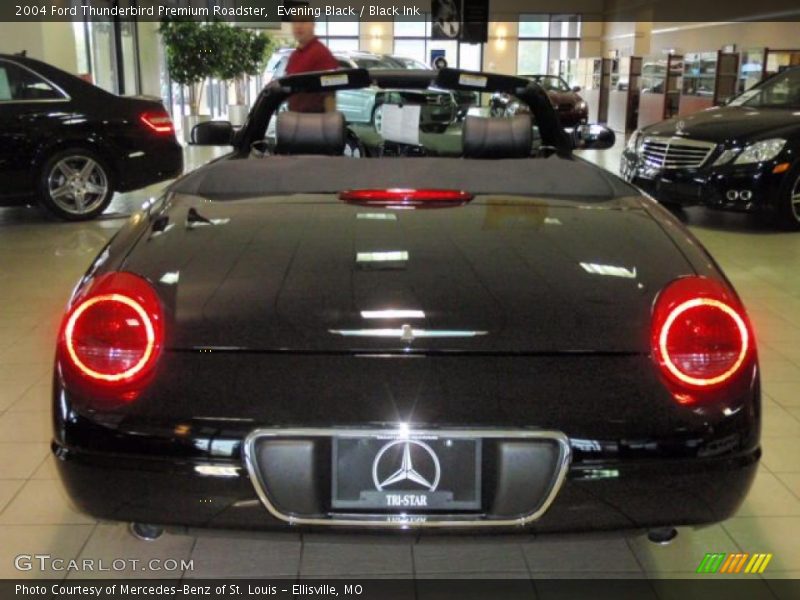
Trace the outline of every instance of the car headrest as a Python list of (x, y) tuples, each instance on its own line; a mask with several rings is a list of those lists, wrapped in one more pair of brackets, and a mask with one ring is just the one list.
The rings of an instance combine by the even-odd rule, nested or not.
[(344, 151), (345, 141), (345, 121), (343, 115), (338, 112), (314, 113), (304, 113), (288, 111), (278, 113), (276, 127), (276, 153), (283, 154), (341, 155)]
[(467, 116), (465, 120), (462, 133), (463, 155), (466, 158), (495, 159), (516, 158), (525, 158), (530, 156), (532, 143), (532, 121), (530, 115), (522, 114), (509, 118), (490, 118)]

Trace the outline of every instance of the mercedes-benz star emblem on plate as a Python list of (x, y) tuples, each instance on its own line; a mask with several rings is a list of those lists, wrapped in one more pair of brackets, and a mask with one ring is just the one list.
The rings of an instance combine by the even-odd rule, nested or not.
[(430, 492), (437, 490), (441, 474), (440, 462), (436, 454), (428, 444), (418, 440), (396, 440), (388, 443), (381, 448), (373, 461), (372, 474), (375, 487), (378, 491), (382, 491), (386, 488), (402, 482), (410, 482)]

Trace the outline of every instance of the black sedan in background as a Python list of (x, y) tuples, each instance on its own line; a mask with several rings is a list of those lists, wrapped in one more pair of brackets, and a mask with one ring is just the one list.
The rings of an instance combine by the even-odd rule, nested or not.
[[(76, 506), (99, 518), (135, 522), (135, 533), (152, 538), (164, 527), (403, 529), (555, 531), (648, 528), (656, 541), (673, 537), (673, 526), (721, 521), (734, 514), (751, 485), (759, 459), (760, 392), (755, 343), (742, 302), (705, 250), (672, 215), (628, 183), (577, 157), (544, 90), (524, 78), (458, 71), (371, 71), (354, 69), (283, 77), (264, 88), (242, 129), (233, 138), (230, 123), (203, 123), (193, 130), (196, 143), (234, 144), (233, 153), (182, 178), (119, 231), (76, 288), (59, 335), (54, 383), (54, 448), (58, 471)], [(253, 153), (272, 116), (291, 94), (369, 87), (425, 90), (430, 88), (512, 93), (527, 103), (539, 127), (543, 146), (533, 154), (531, 114), (507, 118), (466, 117), (460, 157), (350, 158), (342, 156), (347, 131), (342, 114), (278, 113), (274, 153)]]
[(18, 55), (0, 55), (0, 205), (12, 205), (38, 203), (56, 216), (68, 220), (85, 220), (94, 218), (107, 208), (115, 191), (129, 191), (180, 175), (183, 167), (182, 149), (176, 140), (172, 123), (160, 100), (117, 96), (45, 63)]
[(800, 229), (800, 68), (794, 68), (773, 76), (735, 98), (725, 106), (708, 109), (689, 116), (672, 118), (637, 131), (630, 137), (622, 158), (621, 171), (623, 176), (664, 203), (678, 205), (703, 205), (711, 208), (759, 213), (786, 229)]

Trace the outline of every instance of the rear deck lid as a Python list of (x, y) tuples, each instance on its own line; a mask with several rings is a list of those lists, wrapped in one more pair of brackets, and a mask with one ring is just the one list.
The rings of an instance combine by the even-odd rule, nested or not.
[(420, 351), (530, 353), (591, 352), (635, 353), (648, 351), (650, 309), (656, 293), (670, 281), (693, 272), (680, 252), (635, 199), (615, 199), (600, 203), (478, 193), (469, 203), (432, 210), (401, 210), (342, 202), (336, 194), (295, 194), (212, 202), (196, 196), (175, 196), (167, 216), (170, 224), (140, 241), (124, 267), (154, 281), (168, 309), (167, 347), (313, 352), (391, 352)]

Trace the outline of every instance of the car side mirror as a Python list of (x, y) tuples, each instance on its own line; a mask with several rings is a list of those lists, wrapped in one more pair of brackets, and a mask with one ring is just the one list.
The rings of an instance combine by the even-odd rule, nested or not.
[(227, 121), (208, 121), (199, 123), (193, 127), (190, 138), (190, 145), (215, 146), (223, 146), (232, 144), (234, 132), (232, 124)]
[(577, 127), (574, 131), (574, 140), (576, 149), (587, 149), (598, 150), (611, 148), (615, 144), (616, 138), (614, 131), (607, 127), (595, 124), (586, 124)]
[(573, 86), (572, 88), (572, 92), (577, 93), (581, 91), (581, 86)]

